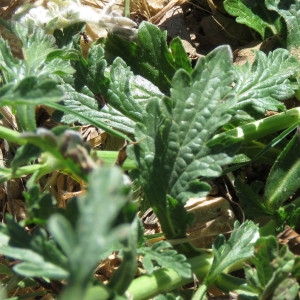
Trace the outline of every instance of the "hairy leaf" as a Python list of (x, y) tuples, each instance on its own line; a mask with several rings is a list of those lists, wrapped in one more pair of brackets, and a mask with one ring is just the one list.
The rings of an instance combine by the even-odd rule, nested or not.
[[(78, 121), (82, 124), (92, 124), (92, 121), (98, 121), (103, 123), (103, 125), (110, 126), (116, 129), (124, 132), (133, 133), (133, 129), (135, 123), (125, 116), (119, 112), (111, 106), (105, 105), (100, 111), (96, 101), (94, 97), (91, 93), (87, 88), (83, 89), (82, 92), (78, 92), (70, 85), (65, 84), (63, 87), (65, 94), (64, 102), (64, 106), (69, 109), (69, 113), (67, 112), (62, 116), (60, 120), (65, 123), (70, 124)], [(105, 129), (100, 123), (97, 127)], [(72, 113), (76, 112), (77, 114)]]
[[(133, 129), (136, 121), (142, 121), (142, 112), (147, 102), (148, 98), (162, 95), (157, 88), (148, 81), (142, 77), (133, 75), (129, 68), (122, 59), (118, 58), (113, 62), (109, 69), (103, 55), (103, 49), (98, 45), (91, 48), (87, 61), (81, 59), (81, 61), (76, 63), (75, 67), (77, 71), (74, 83), (62, 85), (66, 94), (64, 101), (65, 106), (75, 112), (90, 119), (105, 121), (109, 126), (127, 133), (133, 133)], [(72, 123), (78, 119), (78, 115), (68, 113), (63, 116), (62, 121), (68, 123)], [(84, 124), (91, 121), (79, 120)]]
[(128, 153), (131, 158), (137, 161), (139, 172), (139, 179), (147, 199), (157, 215), (164, 231), (168, 237), (184, 237), (187, 221), (183, 207), (188, 198), (194, 195), (205, 195), (209, 189), (207, 184), (198, 180), (199, 177), (216, 177), (222, 172), (221, 166), (232, 161), (225, 153), (214, 153), (205, 145), (220, 127), (230, 119), (228, 111), (233, 104), (234, 98), (230, 93), (231, 75), (231, 52), (226, 45), (215, 50), (205, 57), (199, 60), (197, 65), (191, 75), (182, 69), (178, 70), (172, 81), (171, 98), (164, 98), (162, 102), (158, 97), (150, 99), (143, 117), (143, 123), (138, 123), (136, 130), (137, 143), (129, 148)]
[(237, 96), (237, 105), (234, 107), (242, 113), (235, 118), (245, 118), (245, 113), (255, 119), (259, 116), (263, 116), (266, 110), (273, 110), (277, 111), (279, 109), (284, 110), (285, 106), (280, 101), (285, 100), (293, 96), (295, 87), (291, 80), (296, 74), (299, 68), (299, 64), (297, 60), (289, 54), (288, 50), (278, 49), (268, 55), (268, 56), (260, 51), (256, 52), (256, 59), (252, 67), (248, 64), (241, 66), (236, 66), (235, 69), (236, 77), (234, 89)]

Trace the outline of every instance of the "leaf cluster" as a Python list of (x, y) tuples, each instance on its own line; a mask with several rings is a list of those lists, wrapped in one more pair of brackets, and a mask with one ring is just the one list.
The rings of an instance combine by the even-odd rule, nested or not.
[[(284, 35), (285, 49), (280, 48), (268, 54), (257, 52), (253, 65), (233, 66), (230, 46), (220, 46), (199, 60), (193, 69), (179, 38), (167, 45), (166, 33), (146, 21), (141, 24), (135, 40), (127, 40), (113, 34), (91, 46), (87, 56), (83, 55), (78, 43), (83, 23), (76, 24), (49, 35), (29, 21), (26, 28), (16, 23), (10, 28), (20, 40), (23, 48), (23, 59), (14, 58), (5, 40), (0, 39), (0, 63), (2, 84), (0, 88), (0, 107), (10, 106), (18, 121), (18, 132), (0, 125), (0, 136), (10, 144), (20, 144), (9, 166), (0, 168), (1, 182), (31, 174), (24, 196), (29, 214), (25, 221), (18, 222), (8, 215), (5, 224), (0, 225), (0, 253), (9, 259), (18, 260), (10, 273), (3, 263), (2, 268), (15, 284), (27, 278), (35, 278), (48, 291), (58, 280), (61, 284), (55, 291), (60, 299), (124, 299), (126, 294), (135, 299), (142, 299), (170, 291), (193, 281), (193, 273), (202, 281), (193, 299), (204, 299), (209, 287), (216, 285), (226, 292), (235, 292), (249, 299), (279, 299), (288, 285), (290, 299), (294, 299), (298, 294), (299, 260), (285, 246), (280, 249), (269, 224), (278, 228), (287, 225), (295, 227), (299, 224), (299, 197), (289, 198), (299, 191), (299, 133), (289, 137), (299, 124), (300, 112), (298, 108), (264, 119), (265, 110), (286, 111), (282, 101), (292, 97), (299, 87), (297, 81), (299, 62), (292, 54), (298, 49), (298, 38), (294, 33), (299, 27), (297, 9), (300, 2), (280, 4), (276, 1), (266, 0), (264, 5), (258, 1), (224, 0), (224, 7), (232, 16), (239, 16), (237, 20), (259, 32), (263, 39), (275, 34)], [(208, 195), (210, 189), (209, 180), (223, 176), (227, 167), (237, 171), (243, 164), (237, 159), (242, 156), (247, 164), (262, 157), (269, 149), (278, 154), (269, 160), (271, 168), (262, 193), (256, 183), (248, 184), (236, 179), (235, 186), (248, 220), (267, 215), (269, 222), (261, 228), (249, 220), (240, 225), (237, 221), (228, 239), (219, 234), (210, 250), (195, 249), (189, 242), (186, 231), (194, 220), (183, 207), (189, 199)], [(99, 166), (86, 145), (71, 124), (76, 122), (93, 125), (130, 142), (126, 152), (136, 168), (128, 174), (142, 189), (144, 199), (158, 217), (165, 240), (148, 246), (143, 239), (143, 228), (136, 215), (137, 208), (127, 183), (129, 179), (120, 168)], [(66, 173), (88, 188), (85, 194), (70, 201), (66, 209), (58, 209), (51, 194), (42, 190), (42, 177), (55, 171)], [(105, 286), (91, 278), (95, 267), (113, 251), (117, 250), (122, 262)], [(50, 130), (36, 127), (35, 110), (40, 104), (56, 110), (54, 116), (67, 126), (58, 126)], [(241, 269), (246, 262), (253, 264), (245, 267), (245, 279), (231, 275), (232, 270)], [(146, 276), (135, 277), (138, 272), (137, 256), (140, 256)], [(264, 150), (247, 151), (253, 144), (255, 139)], [(34, 227), (29, 233), (24, 229), (25, 225)]]

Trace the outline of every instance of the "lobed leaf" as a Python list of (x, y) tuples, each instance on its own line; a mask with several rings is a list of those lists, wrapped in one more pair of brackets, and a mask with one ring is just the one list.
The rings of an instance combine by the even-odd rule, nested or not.
[(138, 74), (149, 80), (163, 92), (168, 93), (171, 85), (171, 81), (177, 69), (184, 68), (187, 72), (191, 72), (192, 68), (186, 53), (179, 40), (175, 40), (171, 45), (171, 52), (168, 48), (166, 37), (166, 32), (162, 32), (157, 26), (143, 21), (139, 27), (137, 37), (137, 41), (130, 41), (123, 39), (116, 35), (109, 35), (107, 40), (105, 42), (105, 49), (107, 57), (121, 57), (131, 68), (135, 74)]
[(234, 98), (231, 94), (231, 52), (227, 46), (218, 48), (205, 57), (200, 59), (194, 70), (191, 74), (182, 69), (178, 70), (172, 81), (171, 98), (164, 98), (162, 102), (157, 98), (150, 99), (143, 117), (143, 123), (138, 123), (136, 129), (136, 139), (140, 142), (128, 148), (128, 153), (131, 158), (137, 161), (140, 182), (143, 188), (147, 199), (160, 220), (163, 230), (168, 237), (183, 237), (188, 220), (183, 207), (184, 203), (193, 195), (205, 195), (209, 189), (207, 184), (196, 179), (200, 177), (215, 177), (222, 173), (221, 166), (232, 161), (225, 153), (214, 153), (205, 145), (213, 136), (218, 129), (230, 119), (229, 109), (233, 104)]
[(74, 82), (68, 83), (68, 79), (63, 86), (66, 95), (64, 99), (65, 106), (73, 112), (77, 112), (77, 115), (67, 113), (62, 117), (62, 121), (68, 123), (72, 123), (78, 120), (78, 114), (86, 117), (88, 120), (79, 120), (84, 124), (91, 124), (91, 119), (106, 122), (109, 126), (127, 133), (133, 133), (134, 122), (142, 120), (142, 112), (146, 104), (149, 97), (162, 95), (157, 88), (147, 80), (140, 76), (135, 76), (121, 58), (117, 58), (108, 69), (104, 56), (103, 48), (97, 45), (90, 49), (87, 61), (82, 58), (75, 64), (76, 74)]
[(286, 49), (278, 49), (268, 55), (268, 56), (260, 51), (256, 52), (256, 59), (252, 66), (248, 64), (241, 66), (237, 66), (234, 68), (236, 76), (234, 90), (237, 96), (237, 103), (234, 107), (241, 113), (235, 117), (238, 118), (245, 118), (245, 114), (251, 117), (251, 119), (263, 116), (266, 110), (273, 110), (277, 111), (278, 109), (285, 110), (285, 106), (280, 101), (285, 100), (293, 96), (295, 87), (292, 80), (296, 74), (299, 67), (299, 63), (296, 58), (292, 57)]
[(162, 267), (171, 268), (177, 272), (181, 276), (184, 278), (191, 278), (191, 266), (187, 261), (185, 256), (181, 254), (177, 253), (177, 251), (172, 248), (171, 244), (165, 241), (161, 241), (154, 244), (150, 247), (143, 247), (138, 249), (138, 251), (143, 257), (142, 262), (145, 269), (150, 276), (157, 267)]
[(229, 239), (226, 241), (223, 235), (219, 235), (216, 239), (213, 245), (213, 250), (214, 258), (211, 267), (204, 280), (204, 283), (208, 286), (212, 285), (220, 274), (235, 265), (250, 258), (254, 252), (254, 245), (259, 235), (258, 230), (258, 226), (251, 221), (247, 221), (239, 227), (238, 221), (236, 222), (232, 233)]
[(106, 105), (100, 111), (96, 101), (94, 97), (88, 89), (84, 88), (82, 92), (78, 92), (70, 85), (65, 84), (63, 87), (65, 94), (64, 102), (64, 106), (68, 109), (63, 116), (59, 117), (61, 122), (63, 122), (67, 124), (71, 124), (78, 121), (82, 124), (92, 124), (97, 120), (97, 127), (104, 129), (107, 129), (100, 124), (103, 123), (103, 125), (110, 126), (118, 130), (129, 133), (133, 133), (133, 129), (135, 123), (115, 109), (111, 106)]

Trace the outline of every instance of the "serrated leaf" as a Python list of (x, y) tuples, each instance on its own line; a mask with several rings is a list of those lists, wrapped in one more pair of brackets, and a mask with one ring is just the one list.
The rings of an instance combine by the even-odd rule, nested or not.
[[(93, 124), (93, 121), (99, 121), (118, 130), (129, 133), (133, 133), (133, 130), (135, 123), (112, 107), (113, 106), (104, 106), (100, 111), (96, 101), (91, 93), (87, 88), (82, 90), (82, 94), (78, 92), (69, 85), (65, 85), (63, 86), (65, 94), (64, 102), (64, 106), (70, 110), (70, 113), (67, 112), (62, 116), (61, 121), (67, 124), (70, 124), (78, 121), (83, 124)], [(97, 127), (104, 129), (107, 129), (100, 125), (102, 124), (97, 124)], [(85, 119), (78, 117), (78, 115), (86, 117)], [(71, 112), (76, 112), (76, 115)]]
[(177, 253), (177, 251), (172, 248), (171, 244), (165, 241), (161, 241), (156, 243), (150, 247), (139, 248), (138, 251), (143, 257), (142, 263), (146, 270), (149, 275), (151, 275), (157, 266), (162, 267), (171, 268), (177, 272), (181, 276), (184, 278), (191, 278), (191, 265), (187, 261), (185, 256)]
[[(142, 112), (147, 101), (150, 97), (162, 95), (155, 86), (145, 79), (139, 76), (134, 76), (133, 74), (121, 59), (118, 59), (112, 64), (110, 72), (110, 82), (107, 82), (106, 87), (98, 85), (98, 92), (105, 97), (108, 104), (100, 109), (99, 104), (96, 100), (92, 90), (86, 87), (84, 87), (78, 92), (68, 84), (63, 85), (65, 93), (64, 103), (66, 107), (90, 119), (96, 120), (100, 120), (110, 126), (118, 130), (129, 133), (133, 133), (136, 120), (142, 121)], [(61, 120), (66, 123), (72, 123), (78, 120), (78, 115), (65, 114)], [(91, 121), (80, 121), (84, 124), (86, 123), (91, 124)]]
[(109, 104), (126, 116), (135, 122), (139, 121), (140, 123), (142, 120), (142, 114), (147, 101), (150, 97), (162, 95), (156, 87), (142, 77), (138, 76), (134, 76), (130, 69), (121, 58), (116, 58), (110, 68), (110, 81), (109, 88), (107, 92), (107, 100)]
[(300, 16), (299, 12), (300, 8), (300, 4), (299, 0), (284, 1), (274, 0), (265, 0), (265, 4), (268, 9), (277, 12), (284, 20), (286, 24), (287, 30), (287, 48), (291, 53), (296, 55), (299, 59), (300, 56), (299, 54), (300, 40), (299, 34), (300, 26)]
[(300, 141), (299, 133), (297, 132), (292, 139), (288, 142), (286, 146), (278, 157), (276, 161), (272, 167), (266, 182), (264, 196), (264, 202), (267, 207), (271, 210), (276, 211), (286, 201), (299, 189), (300, 181), (300, 157), (299, 153)]
[(259, 235), (258, 228), (259, 227), (250, 221), (247, 221), (239, 227), (238, 221), (236, 222), (232, 233), (229, 239), (226, 241), (223, 235), (219, 235), (216, 239), (213, 245), (213, 250), (214, 258), (211, 267), (204, 280), (207, 287), (213, 284), (219, 275), (227, 269), (238, 263), (244, 261), (252, 256), (254, 252), (254, 245)]
[[(285, 106), (280, 101), (285, 100), (293, 96), (295, 87), (291, 80), (296, 74), (299, 68), (299, 64), (297, 60), (289, 54), (288, 50), (282, 49), (276, 49), (275, 51), (270, 53), (268, 56), (260, 51), (256, 52), (256, 59), (252, 66), (248, 64), (241, 66), (236, 66), (235, 69), (236, 77), (234, 89), (237, 96), (237, 103), (235, 107), (238, 110), (249, 115), (254, 119), (259, 116), (263, 116), (266, 110), (273, 110), (277, 111), (279, 109), (284, 110)], [(236, 117), (239, 118), (238, 114)]]
[(222, 172), (221, 165), (228, 163), (232, 160), (224, 153), (212, 153), (206, 144), (220, 127), (230, 119), (228, 112), (234, 98), (230, 93), (231, 75), (231, 50), (226, 46), (218, 48), (205, 57), (200, 59), (191, 75), (182, 69), (178, 70), (172, 81), (171, 98), (164, 98), (162, 102), (157, 98), (150, 99), (143, 117), (143, 124), (138, 124), (136, 128), (136, 139), (140, 142), (128, 148), (128, 153), (131, 158), (137, 161), (139, 172), (139, 179), (146, 197), (159, 219), (165, 234), (169, 237), (183, 237), (188, 219), (184, 211), (183, 204), (193, 195), (205, 195), (210, 188), (196, 179), (200, 177), (212, 177), (217, 176)]
[(184, 68), (187, 72), (191, 72), (191, 67), (188, 63), (187, 55), (183, 52), (177, 41), (174, 41), (172, 53), (168, 48), (166, 40), (166, 32), (162, 32), (157, 26), (146, 22), (143, 22), (139, 27), (137, 38), (137, 42), (134, 42), (122, 39), (116, 35), (109, 35), (107, 40), (105, 43), (105, 48), (107, 55), (111, 55), (114, 57), (120, 56), (131, 68), (134, 73), (140, 75), (149, 80), (163, 92), (168, 93), (171, 83), (172, 78), (178, 68)]
[(282, 29), (283, 25), (280, 21), (280, 18), (278, 14), (274, 12), (270, 12), (265, 6), (264, 1), (260, 0), (224, 0), (224, 6), (225, 10), (231, 15), (237, 17), (236, 20), (239, 23), (246, 25), (259, 33), (262, 39), (265, 39), (273, 35), (280, 33)]

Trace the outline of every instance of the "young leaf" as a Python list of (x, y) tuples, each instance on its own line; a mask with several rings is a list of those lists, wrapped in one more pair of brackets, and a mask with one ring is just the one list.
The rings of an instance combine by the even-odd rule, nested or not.
[(204, 280), (205, 285), (208, 286), (212, 285), (220, 274), (228, 269), (233, 266), (244, 261), (252, 256), (254, 251), (254, 245), (259, 235), (258, 230), (258, 226), (251, 222), (252, 221), (248, 221), (239, 226), (238, 222), (236, 222), (232, 233), (227, 242), (224, 237), (221, 235), (217, 237), (213, 245), (213, 250), (214, 258), (210, 269), (207, 275)]
[(171, 46), (172, 53), (168, 48), (166, 38), (166, 32), (162, 32), (157, 26), (143, 21), (138, 30), (137, 42), (125, 40), (116, 35), (109, 35), (105, 43), (106, 54), (115, 57), (120, 56), (131, 68), (135, 74), (138, 74), (149, 80), (163, 92), (168, 93), (171, 85), (171, 81), (177, 69), (183, 68), (190, 73), (192, 69), (188, 61), (187, 55), (182, 46), (179, 45), (179, 41), (175, 41)]
[(257, 289), (257, 293), (260, 299), (282, 299), (280, 295), (284, 294), (284, 299), (296, 299), (297, 293), (298, 295), (299, 286), (295, 279), (291, 275), (295, 266), (295, 257), (288, 249), (285, 244), (279, 251), (277, 242), (274, 236), (269, 236), (267, 237), (262, 237), (258, 239), (255, 245), (255, 254), (252, 261), (255, 267), (255, 268), (248, 266), (245, 267), (247, 283)]
[(287, 48), (291, 53), (296, 55), (299, 59), (300, 36), (299, 38), (300, 21), (300, 17), (299, 13), (300, 7), (300, 2), (297, 0), (286, 1), (282, 3), (278, 0), (265, 0), (265, 5), (269, 10), (277, 12), (284, 20), (286, 24), (287, 32)]
[(74, 35), (79, 34), (83, 29), (86, 23), (80, 22), (79, 23), (73, 24), (62, 29), (55, 29), (53, 33), (53, 35), (55, 39), (56, 45), (59, 47), (57, 48), (71, 47), (73, 43)]
[(270, 209), (274, 211), (278, 209), (284, 202), (288, 200), (291, 195), (299, 189), (300, 181), (300, 158), (299, 151), (300, 143), (299, 130), (298, 126), (297, 132), (294, 136), (289, 142), (281, 153), (272, 167), (266, 182), (264, 197), (264, 202), (266, 206)]
[(269, 210), (265, 205), (261, 196), (259, 196), (258, 191), (253, 190), (255, 188), (243, 183), (241, 179), (237, 178), (234, 183), (237, 191), (237, 195), (239, 199), (240, 203), (245, 211), (246, 217), (252, 219), (261, 216), (272, 216), (272, 211)]
[(233, 105), (234, 97), (230, 94), (231, 74), (231, 51), (226, 45), (218, 48), (205, 57), (200, 59), (191, 75), (182, 69), (178, 70), (172, 81), (171, 98), (164, 98), (162, 102), (157, 98), (150, 99), (143, 117), (143, 124), (139, 123), (136, 128), (136, 138), (139, 142), (128, 148), (129, 157), (137, 161), (140, 183), (144, 189), (145, 197), (158, 217), (164, 232), (168, 238), (184, 237), (188, 219), (183, 206), (190, 196), (199, 195), (205, 195), (209, 189), (207, 184), (197, 180), (200, 177), (211, 177), (218, 176), (222, 171), (221, 166), (232, 161), (225, 153), (213, 153), (206, 145), (218, 129), (230, 119), (229, 108)]
[(192, 274), (190, 264), (186, 260), (185, 256), (176, 252), (169, 243), (165, 241), (161, 241), (154, 244), (151, 248), (147, 247), (139, 248), (138, 251), (143, 257), (142, 263), (147, 273), (151, 275), (155, 269), (157, 265), (161, 267), (171, 268), (179, 273), (178, 274), (184, 278), (190, 278)]
[(236, 20), (239, 23), (244, 24), (258, 32), (263, 40), (282, 31), (283, 25), (278, 14), (274, 12), (270, 12), (265, 6), (264, 1), (260, 0), (253, 0), (249, 1), (245, 0), (224, 0), (224, 6), (225, 10), (231, 15), (237, 17)]
[(237, 110), (242, 112), (242, 114), (235, 117), (240, 118), (244, 118), (243, 114), (247, 114), (256, 120), (258, 116), (263, 116), (266, 110), (273, 110), (277, 111), (278, 109), (285, 110), (285, 106), (280, 101), (285, 100), (293, 96), (295, 87), (291, 80), (293, 76), (295, 76), (299, 68), (299, 63), (296, 58), (292, 57), (287, 50), (282, 49), (278, 49), (268, 55), (268, 56), (260, 51), (256, 52), (256, 59), (252, 66), (248, 64), (241, 66), (236, 66), (235, 68), (236, 77), (234, 89), (237, 96), (237, 103), (235, 107)]
[[(129, 233), (129, 226), (124, 224), (114, 228), (114, 222), (120, 211), (126, 202), (123, 179), (123, 175), (119, 169), (115, 168), (111, 169), (99, 168), (92, 173), (89, 179), (89, 188), (87, 194), (78, 201), (79, 215), (74, 229), (68, 220), (62, 216), (58, 215), (54, 215), (49, 219), (48, 226), (49, 230), (55, 239), (63, 249), (68, 259), (70, 276), (68, 286), (63, 294), (62, 299), (82, 298), (85, 292), (86, 286), (94, 268), (99, 260), (100, 254), (110, 248), (112, 244), (125, 239)], [(71, 294), (72, 298), (68, 298)]]

